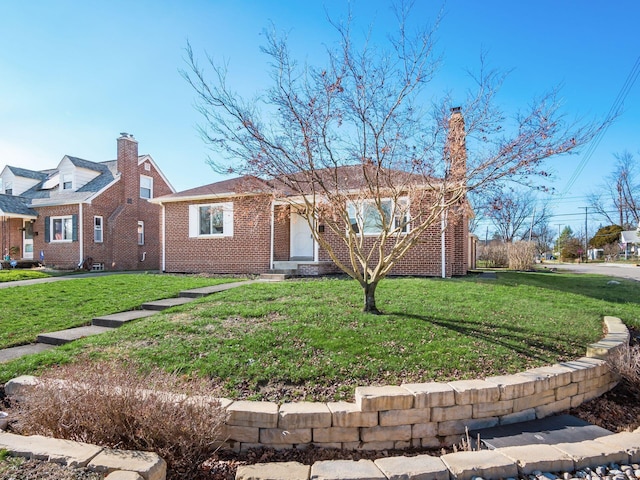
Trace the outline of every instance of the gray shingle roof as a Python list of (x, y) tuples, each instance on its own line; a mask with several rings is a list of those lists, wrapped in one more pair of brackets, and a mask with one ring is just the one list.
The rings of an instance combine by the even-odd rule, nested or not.
[(43, 180), (47, 177), (47, 173), (39, 171), (35, 171), (17, 167), (11, 166), (6, 166), (15, 176), (39, 180)]
[(0, 194), (0, 214), (7, 216), (16, 215), (37, 216), (37, 212), (27, 206), (29, 203), (29, 199), (22, 197), (10, 195)]
[[(22, 193), (22, 196), (29, 199), (32, 207), (44, 205), (77, 203), (85, 201), (115, 180), (115, 175), (117, 168), (117, 160), (102, 162), (94, 162), (66, 155), (67, 157), (75, 167), (89, 169), (100, 173), (99, 175), (80, 188), (75, 191), (64, 191), (60, 190), (59, 186), (52, 189), (43, 190), (42, 186), (48, 177), (45, 176), (42, 181), (28, 190)], [(57, 174), (58, 170), (48, 170), (49, 178), (53, 175)]]

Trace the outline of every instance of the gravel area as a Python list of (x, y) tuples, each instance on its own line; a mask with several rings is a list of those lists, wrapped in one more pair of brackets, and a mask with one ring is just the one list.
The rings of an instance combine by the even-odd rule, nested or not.
[(55, 463), (36, 460), (27, 460), (23, 458), (6, 457), (5, 459), (0, 461), (0, 480), (49, 480), (53, 479), (60, 480), (104, 480), (104, 475), (94, 472), (92, 472), (85, 468), (76, 468), (66, 467)]

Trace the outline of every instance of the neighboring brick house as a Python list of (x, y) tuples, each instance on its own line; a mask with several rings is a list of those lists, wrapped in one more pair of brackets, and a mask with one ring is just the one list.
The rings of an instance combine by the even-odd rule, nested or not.
[(3, 257), (9, 255), (12, 259), (41, 261), (49, 266), (65, 269), (76, 268), (90, 258), (97, 268), (111, 270), (151, 270), (160, 268), (160, 207), (149, 201), (155, 197), (174, 193), (173, 188), (159, 169), (150, 155), (138, 155), (138, 143), (131, 135), (124, 133), (117, 139), (117, 160), (102, 162), (94, 162), (66, 155), (54, 169), (39, 171), (7, 166), (0, 172), (0, 238)]
[[(314, 239), (307, 221), (298, 213), (304, 203), (295, 204), (295, 197), (282, 198), (283, 188), (275, 188), (279, 181), (266, 181), (251, 177), (239, 177), (153, 199), (163, 207), (163, 224), (162, 228), (163, 248), (161, 269), (167, 272), (198, 272), (244, 274), (259, 274), (271, 271), (286, 270), (305, 275), (319, 275), (340, 271), (327, 253)], [(465, 275), (470, 267), (470, 253), (473, 248), (468, 229), (468, 209), (463, 208), (458, 216), (451, 215), (443, 236), (439, 220), (422, 234), (419, 242), (394, 267), (390, 274), (439, 276)], [(345, 179), (344, 184), (337, 187), (343, 191), (352, 191), (362, 188), (362, 166), (345, 166), (328, 172), (333, 176)], [(349, 258), (346, 246), (330, 229), (323, 230), (323, 219), (318, 220), (322, 234), (338, 253), (340, 260), (348, 264)], [(457, 149), (462, 168), (466, 168), (466, 151), (462, 134), (461, 147)], [(409, 199), (410, 216), (414, 206)], [(464, 123), (459, 122), (463, 131)]]

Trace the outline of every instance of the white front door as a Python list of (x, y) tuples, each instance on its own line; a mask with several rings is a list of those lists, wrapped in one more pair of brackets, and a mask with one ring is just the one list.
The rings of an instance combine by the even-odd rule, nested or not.
[(290, 219), (290, 260), (312, 260), (314, 257), (314, 242), (311, 230), (305, 218), (296, 212), (292, 212)]
[(23, 243), (23, 253), (22, 258), (27, 259), (33, 259), (33, 223), (29, 220), (24, 220)]

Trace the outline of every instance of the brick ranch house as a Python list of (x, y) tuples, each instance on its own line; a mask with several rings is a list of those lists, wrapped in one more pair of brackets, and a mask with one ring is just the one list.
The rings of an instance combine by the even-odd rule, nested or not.
[(40, 261), (49, 266), (64, 269), (76, 268), (90, 258), (90, 268), (113, 270), (159, 270), (160, 249), (160, 206), (149, 201), (155, 196), (167, 195), (175, 192), (150, 155), (138, 155), (138, 142), (131, 135), (124, 133), (117, 139), (117, 160), (94, 162), (65, 155), (55, 169), (36, 171), (6, 165), (0, 174), (0, 245), (3, 257), (10, 256), (12, 260)]
[[(285, 198), (274, 195), (277, 179), (270, 181), (249, 177), (239, 177), (156, 198), (151, 201), (162, 206), (162, 250), (161, 267), (163, 271), (177, 273), (258, 274), (283, 270), (302, 275), (321, 275), (341, 271), (313, 237), (308, 222), (299, 214), (304, 205), (293, 196)], [(396, 275), (447, 276), (465, 275), (475, 265), (475, 242), (468, 229), (470, 210), (464, 208), (464, 214), (450, 218), (443, 236), (439, 220), (422, 234), (420, 242), (399, 261), (390, 273)], [(338, 167), (338, 176), (345, 178), (348, 189), (362, 187), (362, 165)], [(338, 237), (327, 229), (323, 231), (323, 221), (319, 217), (319, 230), (339, 253), (341, 261), (348, 263), (348, 253)], [(462, 143), (463, 161), (466, 167), (466, 151)], [(414, 208), (409, 202), (410, 217)]]

